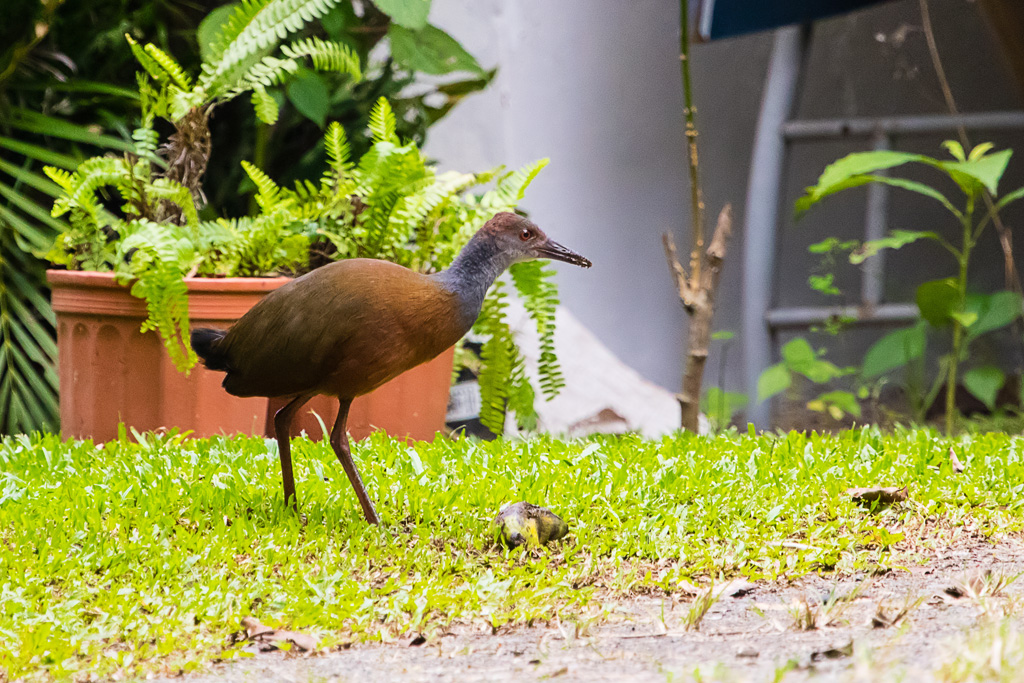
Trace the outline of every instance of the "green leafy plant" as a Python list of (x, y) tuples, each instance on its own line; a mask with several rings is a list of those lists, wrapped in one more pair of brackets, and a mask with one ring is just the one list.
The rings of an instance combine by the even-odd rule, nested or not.
[[(41, 171), (46, 164), (72, 172), (85, 157), (108, 150), (135, 154), (131, 133), (139, 121), (139, 92), (130, 68), (137, 62), (125, 33), (154, 73), (146, 75), (148, 89), (159, 92), (168, 78), (179, 105), (203, 99), (195, 88), (207, 76), (202, 63), (213, 64), (225, 24), (240, 11), (261, 14), (290, 11), (280, 1), (222, 5), (203, 19), (204, 7), (193, 3), (144, 3), (132, 8), (117, 0), (70, 3), (48, 0), (35, 3), (15, 3), (0, 30), (0, 205), (0, 397), (0, 433), (57, 427), (54, 321), (46, 295), (44, 254), (56, 235), (69, 229), (64, 217), (50, 217), (49, 207), (62, 190)], [(322, 125), (316, 114), (325, 110), (352, 132), (353, 149), (361, 156), (370, 140), (362, 135), (373, 103), (382, 95), (390, 97), (398, 115), (397, 131), (405, 139), (423, 140), (427, 128), (466, 96), (487, 86), (495, 72), (484, 70), (453, 38), (425, 22), (430, 0), (398, 0), (378, 6), (364, 2), (359, 15), (349, 0), (318, 3), (328, 11), (307, 12), (305, 25), (293, 34), (292, 42), (278, 49), (276, 37), (260, 55), (288, 63), (282, 82), (268, 87), (258, 83), (279, 108), (275, 126), (260, 123), (246, 103), (228, 93), (214, 96), (216, 115), (205, 120), (217, 149), (206, 165), (219, 181), (202, 189), (209, 202), (203, 217), (246, 213), (247, 193), (239, 188), (247, 180), (238, 160), (251, 157), (266, 169), (288, 170), (289, 181), (323, 165)], [(242, 226), (228, 225), (242, 242), (233, 248), (238, 273), (270, 272), (272, 232), (251, 231), (242, 218)], [(345, 47), (366, 78), (355, 79), (350, 71), (318, 71), (317, 55), (294, 56), (294, 49), (319, 41)], [(290, 3), (302, 19), (307, 3)], [(192, 93), (181, 88), (181, 78), (192, 81)], [(159, 229), (177, 231), (165, 225), (140, 231), (139, 236)], [(424, 72), (433, 76), (428, 84), (418, 77)], [(149, 36), (157, 47), (144, 45)]]
[[(362, 67), (363, 79), (356, 80), (342, 73), (300, 67), (285, 83), (263, 88), (278, 107), (278, 120), (272, 127), (253, 119), (236, 121), (231, 113), (210, 119), (211, 132), (218, 140), (218, 155), (210, 160), (220, 182), (207, 190), (212, 203), (233, 216), (248, 210), (237, 188), (250, 188), (238, 161), (248, 159), (272, 176), (289, 185), (295, 180), (315, 177), (325, 162), (325, 148), (320, 144), (327, 121), (339, 121), (347, 131), (354, 156), (361, 157), (372, 145), (368, 124), (373, 105), (381, 96), (389, 100), (396, 114), (396, 133), (403, 139), (423, 144), (428, 127), (443, 117), (465, 97), (486, 87), (497, 72), (484, 69), (458, 42), (442, 30), (426, 22), (430, 0), (398, 0), (387, 3), (361, 3), (358, 14), (351, 0), (342, 0), (300, 34), (302, 38), (317, 37), (349, 46)], [(227, 5), (212, 12), (199, 27), (199, 46), (207, 56), (214, 36), (235, 5)], [(226, 155), (220, 149), (224, 144), (231, 146)]]
[[(743, 392), (729, 392), (718, 386), (712, 386), (705, 393), (701, 403), (701, 409), (709, 420), (712, 428), (717, 431), (728, 427), (731, 423), (736, 412), (745, 408), (748, 402), (748, 397)], [(720, 363), (718, 377), (719, 383), (723, 382), (727, 365), (728, 352), (734, 333), (728, 330), (721, 330), (711, 334), (709, 339), (713, 342), (723, 342), (719, 358)]]
[[(824, 351), (814, 349), (806, 339), (797, 336), (781, 348), (782, 361), (765, 369), (758, 378), (758, 400), (762, 401), (784, 392), (792, 386), (796, 377), (801, 376), (816, 384), (825, 384), (855, 372), (855, 368), (841, 368), (823, 358)], [(846, 390), (832, 390), (821, 394), (805, 404), (810, 410), (827, 413), (838, 421), (848, 414), (860, 417), (861, 409), (856, 395)]]
[[(921, 406), (928, 407), (944, 379), (946, 385), (945, 408), (945, 426), (947, 433), (952, 431), (956, 414), (955, 396), (960, 366), (971, 342), (983, 334), (1004, 327), (1021, 315), (1022, 303), (1019, 295), (1011, 292), (1000, 292), (989, 296), (968, 294), (968, 268), (973, 250), (983, 232), (1000, 210), (1024, 195), (1024, 187), (999, 197), (998, 186), (1012, 153), (1010, 149), (994, 152), (992, 143), (980, 144), (967, 153), (957, 141), (945, 141), (944, 146), (953, 159), (942, 160), (924, 155), (893, 151), (875, 151), (851, 154), (828, 166), (819, 179), (795, 204), (798, 215), (835, 192), (876, 182), (915, 192), (937, 202), (955, 218), (960, 227), (961, 238), (958, 246), (933, 231), (895, 230), (884, 238), (862, 243), (850, 253), (850, 263), (858, 264), (883, 249), (898, 249), (921, 240), (931, 240), (941, 245), (953, 258), (957, 267), (956, 275), (923, 283), (918, 286), (915, 299), (924, 323), (891, 333), (875, 344), (865, 359), (864, 376), (875, 377), (912, 362), (923, 362), (925, 350), (925, 325), (934, 330), (947, 331), (951, 339), (951, 351), (940, 358), (937, 378), (930, 389), (916, 392)], [(911, 179), (879, 175), (879, 171), (898, 167), (911, 163), (923, 164), (946, 175), (960, 189), (962, 202), (959, 206), (934, 187)], [(993, 366), (974, 367), (962, 376), (965, 387), (987, 405), (993, 406), (996, 394), (1006, 379), (1002, 370)], [(979, 203), (987, 195), (998, 199), (991, 210), (979, 215)], [(908, 384), (922, 385), (922, 373), (916, 370), (916, 375), (908, 380)]]
[(82, 159), (75, 148), (112, 149), (130, 148), (130, 143), (116, 137), (100, 134), (55, 116), (13, 107), (7, 110), (2, 122), (7, 131), (0, 132), (0, 378), (0, 434), (56, 427), (58, 410), (56, 361), (55, 320), (45, 293), (45, 267), (40, 256), (60, 231), (67, 229), (67, 224), (49, 214), (42, 205), (52, 200), (62, 191), (42, 173), (42, 164), (57, 164), (64, 168), (74, 168)]
[[(336, 121), (328, 127), (324, 143), (330, 162), (319, 182), (296, 183), (292, 188), (282, 187), (250, 162), (242, 163), (255, 188), (256, 216), (201, 221), (189, 188), (155, 172), (153, 144), (124, 158), (98, 157), (83, 162), (74, 173), (48, 167), (47, 174), (64, 190), (52, 209), (56, 215), (70, 214), (71, 228), (59, 236), (49, 258), (66, 267), (112, 271), (147, 303), (149, 316), (142, 330), (158, 330), (172, 359), (181, 370), (189, 370), (197, 361), (187, 341), (189, 326), (185, 276), (242, 276), (303, 272), (329, 260), (359, 257), (385, 259), (421, 272), (433, 272), (446, 268), (478, 228), (495, 213), (514, 209), (547, 160), (541, 160), (512, 173), (499, 168), (481, 174), (437, 173), (414, 142), (402, 142), (395, 133), (397, 121), (387, 101), (381, 98), (370, 117), (373, 145), (358, 161), (352, 160), (346, 132)], [(534, 390), (525, 373), (525, 363), (506, 320), (506, 285), (500, 281), (489, 295), (475, 330), (486, 337), (481, 356), (480, 382), (483, 405), (481, 419), (488, 428), (501, 433), (507, 408), (513, 411), (526, 428), (535, 423)], [(552, 398), (563, 384), (553, 347), (554, 311), (558, 301), (552, 270), (538, 261), (512, 266), (511, 283), (538, 327), (542, 351), (538, 369), (540, 389)], [(101, 200), (103, 190), (114, 192), (123, 204), (115, 213)], [(494, 187), (479, 195), (469, 194), (469, 189), (490, 183)], [(166, 220), (168, 212), (182, 216), (180, 221)]]
[[(366, 257), (388, 260), (421, 272), (435, 272), (446, 268), (479, 227), (497, 212), (513, 210), (523, 198), (527, 187), (548, 162), (543, 159), (511, 173), (499, 167), (483, 173), (436, 173), (414, 142), (402, 142), (396, 134), (396, 119), (387, 100), (381, 99), (370, 116), (373, 147), (356, 163), (352, 162), (344, 129), (335, 122), (326, 130), (325, 145), (330, 163), (319, 184), (297, 183), (293, 189), (282, 188), (252, 164), (244, 164), (247, 173), (258, 189), (256, 200), (263, 214), (257, 219), (295, 227), (309, 237), (312, 252), (336, 258)], [(500, 280), (489, 294), (474, 330), (486, 339), (482, 347), (479, 373), (482, 424), (501, 434), (507, 408), (513, 411), (525, 429), (535, 427), (534, 388), (526, 376), (524, 358), (516, 345), (506, 319), (507, 284)], [(537, 327), (540, 340), (538, 379), (542, 394), (553, 399), (564, 384), (554, 351), (554, 313), (559, 299), (552, 278), (554, 271), (538, 260), (511, 266), (510, 281)], [(477, 196), (468, 193), (469, 189), (494, 182), (493, 188)]]
[(131, 91), (87, 81), (75, 75), (75, 60), (45, 43), (52, 26), (60, 24), (59, 1), (49, 0), (39, 3), (19, 3), (5, 18), (0, 54), (0, 434), (58, 427), (55, 320), (46, 295), (45, 265), (41, 256), (57, 234), (68, 227), (64, 221), (50, 216), (47, 208), (61, 190), (41, 172), (45, 163), (72, 170), (89, 152), (130, 149), (132, 144), (116, 134), (107, 134), (77, 121), (83, 109), (128, 100), (134, 95)]

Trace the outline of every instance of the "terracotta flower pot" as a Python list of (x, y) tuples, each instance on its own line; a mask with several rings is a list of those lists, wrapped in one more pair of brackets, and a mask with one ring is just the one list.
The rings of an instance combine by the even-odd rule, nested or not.
[[(444, 432), (454, 356), (454, 346), (430, 361), (407, 371), (369, 394), (356, 398), (350, 408), (348, 430), (351, 439), (362, 439), (381, 428), (392, 436), (417, 440), (430, 440), (440, 431)], [(324, 437), (324, 431), (316, 417), (318, 414), (329, 434), (338, 412), (338, 399), (318, 395), (305, 405), (293, 422), (292, 435), (297, 436), (303, 431), (315, 441)], [(273, 416), (287, 401), (282, 399), (270, 399), (266, 423), (266, 436), (274, 436)]]
[[(128, 288), (116, 283), (111, 273), (50, 270), (47, 274), (57, 319), (61, 427), (64, 436), (105, 441), (116, 438), (119, 421), (140, 431), (174, 427), (192, 431), (195, 436), (241, 433), (273, 435), (272, 416), (284, 400), (232, 397), (220, 387), (224, 374), (196, 366), (187, 377), (175, 369), (157, 334), (139, 332), (146, 315), (145, 302), (130, 295)], [(348, 423), (350, 436), (358, 440), (381, 428), (395, 436), (429, 440), (444, 427), (454, 350), (450, 349), (432, 361), (414, 369), (353, 402)], [(290, 281), (288, 277), (269, 278), (187, 278), (190, 319), (194, 326), (227, 328), (269, 292)], [(314, 439), (323, 434), (313, 410), (330, 430), (337, 412), (337, 399), (320, 396), (313, 399), (294, 421), (294, 435), (303, 430)]]
[[(47, 272), (57, 324), (61, 427), (64, 436), (105, 441), (116, 438), (119, 421), (140, 431), (174, 427), (191, 431), (197, 436), (241, 432), (255, 434), (263, 432), (267, 403), (265, 398), (239, 398), (228, 395), (220, 386), (224, 375), (198, 366), (187, 376), (177, 371), (163, 347), (160, 337), (155, 332), (141, 333), (139, 328), (146, 317), (145, 302), (130, 295), (128, 287), (117, 284), (110, 273), (51, 270)], [(288, 277), (267, 278), (187, 278), (190, 318), (193, 325), (227, 328), (269, 292), (290, 281)]]

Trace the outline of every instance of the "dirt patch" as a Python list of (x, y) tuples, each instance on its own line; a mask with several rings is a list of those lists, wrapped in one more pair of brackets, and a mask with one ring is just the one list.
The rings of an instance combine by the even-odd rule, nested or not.
[(1024, 628), (1024, 579), (998, 590), (993, 581), (1024, 572), (1024, 546), (1017, 538), (990, 543), (980, 539), (962, 539), (954, 546), (927, 552), (922, 562), (878, 576), (810, 576), (788, 583), (759, 582), (737, 597), (721, 597), (704, 616), (699, 631), (685, 629), (693, 604), (691, 596), (640, 597), (604, 603), (600, 620), (577, 615), (543, 627), (506, 629), (495, 634), (488, 628), (461, 626), (428, 641), (411, 636), (392, 644), (355, 644), (313, 657), (263, 652), (248, 660), (214, 665), (206, 673), (185, 677), (191, 683), (258, 680), (299, 682), (386, 681), (666, 681), (693, 680), (696, 669), (701, 680), (749, 681), (850, 680), (934, 680), (940, 666), (964, 647), (964, 633), (989, 617), (1015, 613), (1018, 627)]

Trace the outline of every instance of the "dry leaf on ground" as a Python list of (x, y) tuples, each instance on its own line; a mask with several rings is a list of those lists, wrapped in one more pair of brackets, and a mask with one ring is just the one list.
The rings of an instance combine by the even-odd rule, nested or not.
[(908, 500), (908, 489), (905, 485), (904, 487), (880, 487), (848, 488), (846, 493), (851, 496), (854, 501), (860, 503), (868, 503), (877, 502), (884, 505), (890, 505), (898, 502), (902, 502)]
[(308, 634), (280, 629), (275, 629), (262, 624), (258, 619), (250, 616), (242, 619), (241, 624), (246, 630), (247, 638), (258, 644), (262, 652), (281, 648), (280, 643), (288, 643), (305, 652), (314, 651), (317, 647), (317, 639)]

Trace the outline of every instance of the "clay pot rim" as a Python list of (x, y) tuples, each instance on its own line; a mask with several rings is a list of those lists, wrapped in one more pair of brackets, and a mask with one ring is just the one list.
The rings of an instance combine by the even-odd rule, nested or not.
[[(289, 277), (277, 275), (261, 277), (186, 277), (184, 280), (189, 291), (246, 292), (274, 290), (293, 279)], [(116, 281), (113, 273), (97, 271), (76, 271), (48, 269), (46, 273), (48, 284), (53, 288), (68, 287), (124, 290), (128, 287)]]

